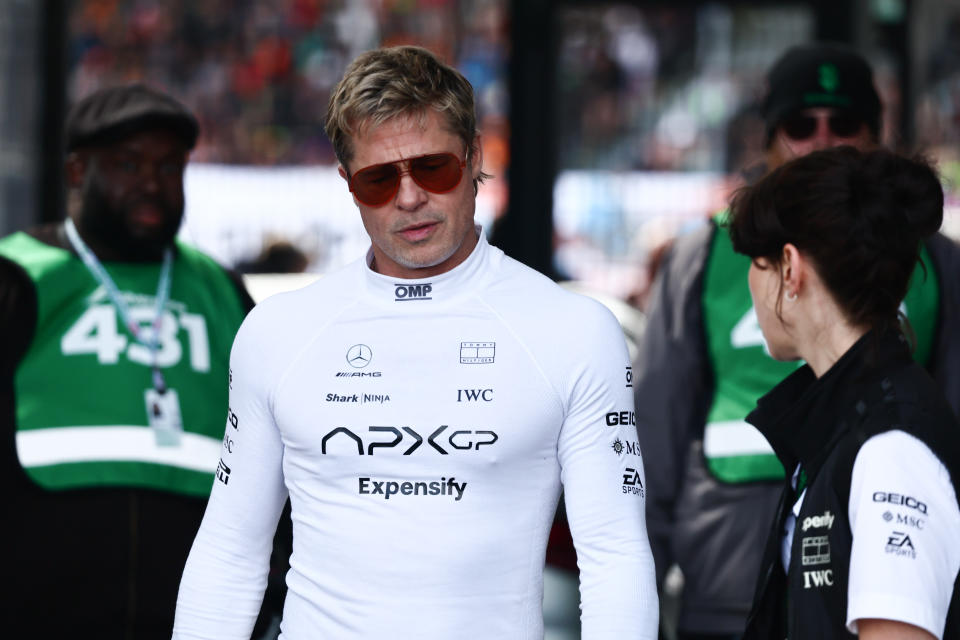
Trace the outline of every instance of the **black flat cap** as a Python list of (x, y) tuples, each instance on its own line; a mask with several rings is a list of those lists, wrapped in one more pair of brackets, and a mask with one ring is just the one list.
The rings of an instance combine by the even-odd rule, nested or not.
[(792, 47), (781, 56), (770, 70), (767, 77), (768, 91), (762, 109), (769, 142), (775, 129), (785, 117), (807, 108), (818, 107), (829, 107), (852, 112), (861, 117), (876, 137), (880, 133), (881, 103), (873, 81), (873, 73), (865, 59), (852, 49), (844, 45), (827, 43), (812, 43)]
[(188, 149), (193, 149), (199, 134), (199, 127), (196, 118), (185, 106), (170, 96), (141, 84), (101, 89), (81, 99), (71, 108), (67, 118), (65, 134), (67, 151), (72, 151), (78, 148), (110, 143), (135, 133), (151, 129), (168, 129), (182, 138)]

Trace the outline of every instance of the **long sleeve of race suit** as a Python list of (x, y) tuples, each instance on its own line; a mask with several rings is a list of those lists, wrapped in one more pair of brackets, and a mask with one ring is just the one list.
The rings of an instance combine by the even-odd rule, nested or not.
[(257, 618), (266, 585), (274, 533), (287, 496), (281, 469), (283, 449), (279, 433), (272, 416), (268, 387), (272, 377), (265, 375), (267, 353), (259, 353), (245, 339), (243, 326), (231, 352), (229, 403), (223, 445), (212, 492), (204, 517), (186, 564), (178, 596), (176, 617), (173, 637), (178, 639), (217, 638), (249, 638)]

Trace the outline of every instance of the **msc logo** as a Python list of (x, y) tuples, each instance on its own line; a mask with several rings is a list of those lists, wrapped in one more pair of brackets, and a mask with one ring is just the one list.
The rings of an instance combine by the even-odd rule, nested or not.
[(224, 462), (221, 457), (219, 461), (218, 467), (216, 471), (216, 476), (223, 484), (227, 485), (229, 481), (231, 470)]
[(399, 284), (395, 284), (395, 301), (431, 300), (430, 294), (433, 286), (429, 283), (422, 284), (413, 284), (409, 285)]
[[(479, 450), (481, 446), (493, 445), (498, 439), (498, 434), (489, 430), (455, 430), (441, 441), (436, 440), (450, 427), (442, 425), (426, 438), (427, 444), (444, 456), (450, 453), (440, 444), (444, 444), (456, 450)], [(398, 446), (404, 439), (404, 433), (413, 438), (413, 442), (401, 455), (410, 455), (422, 445), (424, 438), (416, 431), (410, 427), (376, 426), (368, 426), (369, 434), (385, 433), (393, 435), (393, 440), (371, 441), (367, 446), (366, 455), (373, 455), (376, 448), (392, 448)], [(327, 433), (321, 440), (321, 453), (326, 454), (329, 441), (339, 435), (352, 440), (356, 446), (358, 455), (364, 455), (364, 442), (362, 437), (345, 427), (338, 427)]]
[(346, 357), (348, 364), (355, 368), (363, 368), (370, 364), (372, 357), (372, 351), (367, 345), (361, 344), (357, 344), (350, 347), (347, 352)]
[(621, 441), (618, 437), (611, 446), (614, 452), (619, 456), (625, 453), (636, 456), (641, 457), (639, 441)]
[(228, 453), (232, 453), (235, 445), (233, 440), (229, 436), (229, 432), (224, 434), (223, 443), (223, 447)]
[(606, 426), (628, 425), (635, 426), (636, 422), (635, 411), (621, 411), (619, 412), (610, 412), (605, 415)]
[(639, 472), (635, 468), (626, 467), (623, 477), (622, 493), (627, 494), (639, 495), (641, 498), (644, 497), (644, 490)]

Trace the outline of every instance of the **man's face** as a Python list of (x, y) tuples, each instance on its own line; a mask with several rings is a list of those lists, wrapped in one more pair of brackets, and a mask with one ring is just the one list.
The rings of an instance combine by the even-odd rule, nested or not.
[[(366, 230), (371, 239), (374, 258), (373, 269), (379, 273), (397, 278), (419, 278), (430, 277), (450, 270), (465, 260), (476, 245), (478, 239), (474, 229), (475, 192), (473, 182), (479, 175), (482, 167), (479, 141), (475, 140), (472, 162), (464, 168), (462, 178), (453, 190), (443, 193), (433, 193), (418, 185), (408, 172), (401, 174), (398, 191), (390, 200), (380, 206), (370, 206), (354, 198)], [(340, 167), (340, 173), (345, 179), (362, 169), (379, 164), (400, 161), (430, 154), (451, 153), (461, 160), (468, 154), (460, 138), (445, 128), (442, 116), (429, 108), (423, 118), (395, 118), (378, 126), (362, 127), (353, 140), (354, 155), (349, 167)], [(400, 168), (405, 171), (410, 166), (403, 162)]]
[(863, 120), (844, 112), (828, 108), (810, 108), (787, 117), (776, 127), (768, 152), (768, 168), (772, 170), (793, 159), (815, 151), (843, 145), (850, 145), (863, 150), (873, 147), (875, 142), (868, 126)]
[(149, 130), (133, 134), (117, 142), (81, 153), (82, 173), (77, 179), (81, 188), (82, 206), (76, 223), (95, 248), (104, 249), (108, 255), (132, 259), (152, 257), (172, 242), (181, 224), (184, 207), (183, 174), (189, 150), (177, 135), (165, 130)]

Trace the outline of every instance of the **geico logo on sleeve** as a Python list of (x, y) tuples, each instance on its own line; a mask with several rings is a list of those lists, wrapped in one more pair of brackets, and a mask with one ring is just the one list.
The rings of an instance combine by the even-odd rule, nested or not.
[(924, 514), (927, 514), (927, 505), (923, 502), (913, 497), (889, 492), (878, 491), (873, 493), (872, 498), (874, 502), (883, 502), (896, 505), (902, 505), (919, 511)]
[(627, 425), (634, 426), (636, 425), (635, 411), (620, 411), (618, 412), (610, 412), (605, 415), (605, 421), (607, 426)]

